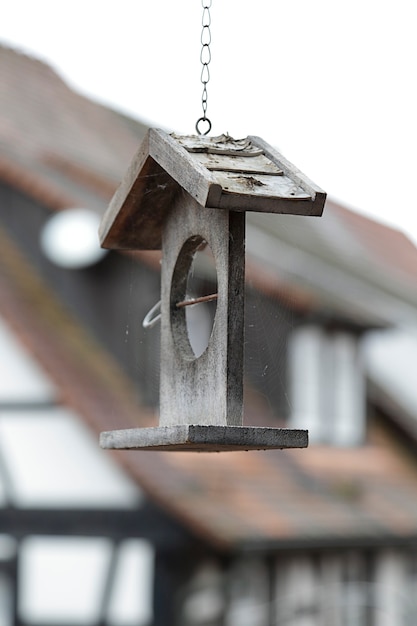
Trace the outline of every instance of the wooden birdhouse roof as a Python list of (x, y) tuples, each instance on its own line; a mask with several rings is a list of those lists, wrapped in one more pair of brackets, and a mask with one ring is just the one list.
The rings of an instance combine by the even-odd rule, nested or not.
[(254, 211), (272, 213), (320, 216), (323, 210), (326, 194), (274, 149), (258, 137), (250, 136), (241, 140), (235, 140), (228, 135), (210, 138), (202, 136), (179, 136), (150, 128), (125, 177), (114, 196), (102, 223), (100, 238), (103, 247), (118, 249), (160, 249), (162, 225), (176, 198), (182, 192), (188, 192), (202, 207), (243, 211)]

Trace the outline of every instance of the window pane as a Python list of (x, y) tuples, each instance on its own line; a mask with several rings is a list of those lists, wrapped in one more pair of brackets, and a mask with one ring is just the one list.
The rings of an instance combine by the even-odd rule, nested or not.
[(154, 550), (149, 542), (140, 540), (127, 540), (121, 545), (115, 583), (109, 607), (109, 622), (118, 626), (145, 626), (151, 622), (153, 613), (153, 572)]
[(364, 371), (361, 355), (357, 338), (348, 333), (337, 333), (333, 339), (334, 365), (334, 392), (335, 396), (334, 411), (334, 426), (333, 441), (336, 445), (349, 446), (360, 445), (365, 439), (366, 409), (366, 395)]
[(72, 539), (37, 537), (32, 537), (25, 540), (22, 545), (19, 587), (19, 613), (26, 622), (38, 622), (46, 624), (70, 623), (79, 624), (92, 624), (98, 619), (104, 587), (110, 560), (111, 550), (111, 543), (104, 539)]
[(311, 443), (322, 441), (324, 437), (324, 428), (321, 401), (321, 388), (322, 384), (321, 364), (323, 336), (320, 328), (312, 326), (305, 326), (297, 329), (293, 332), (289, 342), (289, 369), (291, 412), (291, 428), (308, 428)]
[(0, 402), (47, 402), (53, 400), (55, 396), (55, 389), (50, 381), (33, 358), (14, 337), (11, 331), (0, 317), (0, 353), (2, 358), (0, 360)]
[(0, 417), (0, 448), (12, 480), (14, 491), (15, 504), (27, 507), (36, 507), (49, 506), (56, 507), (79, 506), (91, 508), (110, 507), (134, 507), (139, 504), (141, 496), (139, 488), (129, 479), (106, 453), (99, 448), (97, 439), (86, 428), (76, 414), (67, 409), (58, 407), (37, 411), (19, 411), (3, 412)]

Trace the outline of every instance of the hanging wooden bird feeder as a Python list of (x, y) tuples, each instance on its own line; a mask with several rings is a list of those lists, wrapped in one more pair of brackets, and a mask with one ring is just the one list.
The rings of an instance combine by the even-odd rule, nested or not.
[[(162, 249), (161, 302), (160, 306), (161, 336), (160, 425), (155, 428), (118, 430), (102, 433), (100, 443), (103, 448), (214, 451), (307, 447), (309, 434), (303, 430), (242, 426), (243, 404), (244, 290), (245, 266), (245, 211), (312, 216), (321, 216), (327, 195), (258, 136), (236, 141), (227, 135), (210, 138), (199, 136), (176, 136), (151, 128), (104, 216), (100, 231), (102, 247), (114, 249)], [(185, 311), (187, 278), (195, 252), (206, 241), (214, 255), (218, 287), (215, 320), (207, 348), (200, 357), (195, 357), (189, 341)]]

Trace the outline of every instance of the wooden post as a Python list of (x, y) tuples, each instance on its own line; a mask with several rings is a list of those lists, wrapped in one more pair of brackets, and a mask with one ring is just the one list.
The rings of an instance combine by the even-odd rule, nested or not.
[[(202, 211), (196, 201), (187, 194), (183, 194), (166, 220), (163, 231), (163, 244), (161, 303), (161, 356), (160, 419), (161, 427), (176, 424), (205, 424), (242, 426), (243, 400), (244, 295), (245, 241), (245, 214), (215, 209), (206, 209)], [(199, 358), (195, 357), (188, 338), (185, 308), (177, 308), (177, 303), (185, 300), (187, 279), (194, 254), (203, 241), (207, 242), (214, 256), (217, 274), (218, 291), (217, 308), (213, 328), (207, 349)]]

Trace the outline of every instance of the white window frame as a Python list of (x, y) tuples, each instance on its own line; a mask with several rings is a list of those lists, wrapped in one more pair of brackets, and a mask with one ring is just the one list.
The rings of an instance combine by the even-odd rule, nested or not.
[(331, 330), (315, 325), (304, 325), (294, 330), (289, 342), (289, 392), (291, 405), (290, 426), (294, 428), (308, 428), (311, 443), (325, 443), (341, 446), (355, 446), (363, 443), (366, 429), (366, 395), (364, 365), (360, 341), (356, 335), (345, 330)]

